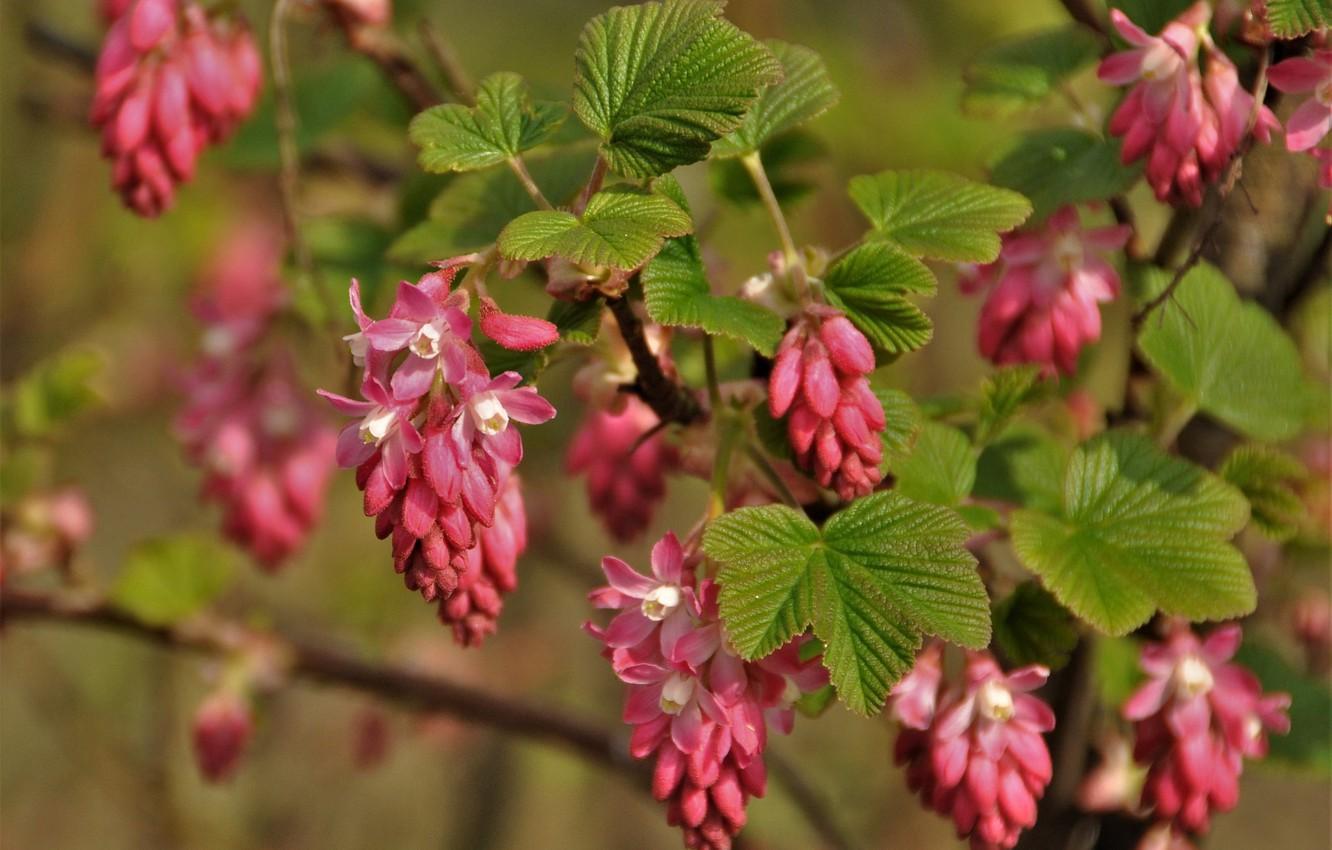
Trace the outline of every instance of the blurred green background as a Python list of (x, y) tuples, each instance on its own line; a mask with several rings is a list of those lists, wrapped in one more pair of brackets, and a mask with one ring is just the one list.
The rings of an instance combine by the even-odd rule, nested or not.
[[(230, 786), (204, 786), (190, 758), (188, 730), (193, 708), (208, 688), (208, 665), (108, 635), (28, 626), (9, 628), (0, 644), (0, 847), (56, 850), (137, 848), (369, 848), (674, 848), (680, 840), (655, 803), (620, 780), (561, 751), (386, 708), (391, 746), (373, 771), (353, 768), (353, 731), (372, 705), (353, 694), (298, 683), (265, 703), (250, 755)], [(0, 8), (0, 185), (0, 373), (8, 382), (44, 357), (74, 345), (102, 353), (104, 407), (82, 420), (57, 451), (56, 478), (83, 484), (97, 513), (97, 530), (78, 566), (106, 583), (136, 541), (184, 529), (211, 532), (217, 514), (195, 501), (197, 478), (170, 436), (173, 364), (193, 350), (196, 326), (183, 304), (213, 246), (238, 218), (274, 213), (276, 151), (268, 106), (225, 149), (212, 151), (172, 212), (152, 223), (125, 212), (109, 188), (109, 170), (82, 119), (90, 87), (86, 74), (24, 40), (25, 24), (38, 20), (80, 44), (95, 46), (100, 33), (91, 0), (4, 1)], [(309, 634), (331, 634), (351, 649), (602, 719), (617, 732), (621, 690), (579, 625), (590, 613), (583, 596), (597, 582), (599, 557), (611, 551), (643, 565), (649, 543), (613, 547), (587, 512), (580, 484), (561, 474), (562, 451), (580, 415), (567, 389), (568, 365), (547, 371), (542, 387), (562, 411), (555, 423), (527, 432), (526, 480), (533, 541), (497, 635), (479, 650), (462, 651), (393, 573), (386, 545), (375, 539), (349, 474), (336, 476), (325, 522), (306, 552), (274, 578), (247, 567), (221, 607), (238, 618)], [(1024, 123), (962, 115), (960, 69), (978, 50), (1002, 36), (1063, 20), (1055, 0), (882, 0), (843, 2), (732, 0), (728, 15), (756, 35), (798, 41), (820, 50), (844, 96), (839, 107), (810, 126), (829, 154), (807, 174), (819, 187), (793, 209), (792, 224), (800, 241), (839, 247), (858, 237), (861, 223), (843, 193), (848, 177), (890, 167), (933, 166), (976, 175)], [(352, 273), (372, 283), (420, 273), (385, 265), (384, 249), (442, 184), (417, 175), (402, 126), (410, 113), (367, 61), (347, 55), (338, 34), (313, 16), (292, 25), (292, 57), (308, 151), (339, 162), (358, 154), (407, 178), (405, 202), (394, 184), (306, 169), (307, 228), (325, 279), (337, 298)], [(891, 761), (891, 728), (835, 709), (770, 746), (801, 769), (864, 847), (924, 849), (959, 847), (947, 823), (920, 810)], [(566, 97), (578, 29), (602, 4), (582, 0), (398, 1), (397, 27), (415, 45), (415, 21), (426, 15), (446, 34), (475, 78), (500, 69), (521, 72), (541, 96)], [(1256, 765), (1246, 772), (1240, 810), (1219, 820), (1208, 850), (1328, 847), (1328, 782)], [(902, 387), (927, 395), (970, 390), (983, 372), (972, 343), (977, 303), (959, 298), (948, 280), (926, 308), (936, 323), (935, 343), (893, 367)], [(762, 268), (773, 237), (761, 211), (727, 209), (711, 240), (730, 286)], [(768, 799), (751, 803), (750, 846), (782, 850), (819, 846), (780, 784), (771, 783)], [(694, 522), (704, 490), (698, 482), (678, 480), (648, 539)], [(1091, 387), (1108, 399), (1121, 393), (1118, 357), (1093, 362)], [(712, 213), (705, 168), (692, 167), (682, 177), (701, 219)], [(306, 340), (305, 376), (312, 386), (330, 379), (322, 348)], [(269, 3), (241, 2), (263, 36)], [(1122, 340), (1125, 316), (1111, 309), (1106, 345)], [(537, 294), (514, 283), (501, 298), (536, 305)], [(1110, 99), (1083, 75), (1090, 101), (1103, 107)]]

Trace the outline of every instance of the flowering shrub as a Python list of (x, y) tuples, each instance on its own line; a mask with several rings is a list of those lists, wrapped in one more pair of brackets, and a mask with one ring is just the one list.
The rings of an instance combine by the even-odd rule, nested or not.
[[(1328, 596), (1291, 564), (1328, 546), (1328, 237), (1320, 189), (1332, 188), (1332, 10), (1318, 0), (1089, 3), (1065, 1), (1073, 20), (990, 47), (965, 68), (963, 105), (977, 117), (1029, 123), (981, 174), (898, 167), (858, 176), (820, 200), (819, 221), (793, 218), (821, 116), (839, 102), (838, 73), (807, 46), (752, 37), (725, 17), (721, 0), (656, 0), (596, 14), (574, 45), (570, 102), (537, 100), (521, 75), (498, 71), (473, 85), (445, 40), (422, 28), (435, 68), (423, 72), (396, 32), (389, 2), (277, 0), (269, 22), (274, 130), (254, 162), (277, 165), (282, 227), (256, 212), (221, 240), (190, 304), (202, 333), (191, 365), (170, 368), (183, 397), (173, 429), (228, 540), (267, 571), (342, 581), (315, 561), (339, 555), (314, 542), (332, 522), (378, 538), (405, 586), (434, 606), (451, 659), (469, 657), (516, 689), (539, 669), (605, 716), (601, 725), (402, 667), (341, 654), (338, 644), (262, 626), (297, 616), (223, 617), (257, 594), (234, 592), (226, 552), (201, 535), (179, 534), (137, 545), (105, 595), (80, 565), (98, 504), (52, 472), (65, 427), (95, 401), (96, 365), (69, 353), (39, 365), (6, 389), (0, 569), (8, 612), (102, 625), (224, 657), (224, 673), (195, 713), (192, 746), (203, 778), (220, 783), (241, 771), (268, 693), (301, 676), (569, 747), (648, 789), (687, 848), (739, 847), (772, 775), (788, 784), (829, 847), (851, 844), (806, 787), (808, 753), (785, 764), (769, 735), (848, 721), (829, 706), (897, 722), (894, 753), (867, 748), (857, 758), (901, 767), (907, 789), (975, 850), (1063, 846), (1072, 824), (1101, 818), (1108, 848), (1188, 849), (1240, 803), (1243, 767), (1269, 758), (1319, 767), (1328, 742), (1302, 727), (1329, 704)], [(165, 213), (209, 146), (223, 143), (257, 110), (264, 61), (233, 7), (180, 0), (100, 0), (104, 34), (90, 113), (123, 203), (143, 218)], [(286, 33), (298, 21), (339, 31), (338, 48), (368, 57), (415, 112), (381, 136), (411, 140), (421, 175), (344, 147), (316, 145), (339, 86), (295, 92)], [(624, 697), (617, 730), (603, 692), (547, 666), (594, 652), (552, 629), (554, 591), (519, 593), (525, 556), (588, 586), (581, 548), (631, 545), (654, 538), (647, 571), (606, 553), (586, 624)], [(1283, 174), (1280, 245), (1253, 262), (1270, 288), (1231, 284), (1272, 193), (1256, 175)], [(381, 220), (333, 225), (301, 188), (313, 171), (352, 172), (353, 199)], [(560, 465), (614, 544), (590, 538), (567, 553), (554, 544), (572, 486), (549, 479)], [(352, 720), (356, 765), (385, 761), (390, 721), (374, 706)], [(724, 228), (745, 207), (766, 243), (747, 255)], [(345, 524), (335, 490), (355, 485), (366, 521)], [(958, 356), (930, 374), (908, 370), (933, 344)], [(540, 615), (547, 635), (510, 634), (508, 621)], [(43, 595), (15, 586), (55, 567)], [(883, 147), (882, 159), (903, 162), (928, 154)], [(393, 108), (375, 108), (360, 119), (390, 123)], [(957, 364), (988, 369), (978, 387)], [(942, 393), (912, 394), (924, 374)], [(224, 159), (250, 164), (240, 141)]]

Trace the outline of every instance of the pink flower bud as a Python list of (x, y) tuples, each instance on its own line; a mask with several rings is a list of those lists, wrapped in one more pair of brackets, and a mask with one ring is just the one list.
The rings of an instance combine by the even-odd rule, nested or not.
[(250, 706), (244, 698), (228, 690), (219, 690), (205, 700), (196, 711), (193, 728), (193, 745), (197, 765), (205, 780), (211, 783), (221, 783), (229, 780), (236, 771), (253, 732), (253, 721)]
[(570, 444), (566, 458), (566, 468), (570, 474), (584, 474), (589, 505), (616, 540), (630, 541), (647, 528), (657, 507), (666, 496), (666, 476), (678, 463), (677, 452), (659, 433), (643, 439), (659, 422), (652, 410), (637, 397), (627, 396), (620, 412), (590, 410)]
[(559, 341), (559, 330), (553, 323), (536, 317), (507, 314), (501, 311), (493, 299), (483, 296), (480, 300), (481, 329), (484, 334), (505, 348), (518, 351), (529, 351), (541, 349)]

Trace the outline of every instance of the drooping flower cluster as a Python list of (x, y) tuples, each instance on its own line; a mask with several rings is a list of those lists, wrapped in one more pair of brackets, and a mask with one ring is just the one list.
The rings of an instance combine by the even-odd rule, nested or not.
[(1286, 125), (1286, 145), (1289, 151), (1306, 151), (1319, 162), (1319, 185), (1324, 188), (1332, 188), (1332, 147), (1318, 145), (1332, 132), (1332, 48), (1324, 48), (1315, 51), (1311, 57), (1293, 57), (1276, 64), (1269, 70), (1268, 79), (1273, 87), (1287, 94), (1311, 94), (1290, 116)]
[(0, 513), (0, 582), (17, 575), (53, 568), (63, 570), (69, 566), (77, 552), (93, 532), (93, 511), (84, 493), (78, 486), (67, 486), (56, 490), (30, 493), (26, 494), (8, 509)]
[[(366, 515), (374, 517), (377, 536), (391, 539), (395, 569), (404, 576), (407, 587), (440, 604), (440, 618), (453, 625), (460, 643), (473, 644), (493, 630), (502, 595), (514, 587), (513, 561), (525, 546), (526, 531), (519, 484), (510, 474), (523, 455), (522, 439), (513, 423), (539, 424), (555, 416), (555, 409), (513, 371), (492, 378), (472, 340), (467, 290), (450, 290), (456, 266), (425, 275), (416, 285), (403, 281), (387, 318), (372, 321), (362, 309), (359, 285), (353, 280), (349, 298), (360, 330), (346, 337), (356, 363), (364, 367), (360, 401), (320, 390), (337, 409), (359, 419), (343, 429), (336, 446), (339, 465), (356, 468)], [(529, 319), (495, 312), (484, 328), (502, 344), (527, 343)]]
[(211, 783), (227, 782), (235, 773), (253, 734), (254, 725), (251, 706), (247, 698), (233, 689), (222, 686), (205, 699), (196, 711), (193, 723), (192, 738), (196, 762), (205, 780)]
[(1076, 206), (1069, 205), (1057, 211), (1038, 229), (1004, 235), (1001, 255), (994, 263), (962, 269), (959, 281), (965, 293), (989, 290), (979, 318), (978, 344), (981, 354), (996, 364), (1039, 363), (1047, 375), (1075, 373), (1081, 349), (1099, 340), (1101, 329), (1100, 303), (1113, 300), (1120, 292), (1120, 275), (1099, 253), (1121, 249), (1132, 234), (1129, 226), (1083, 228)]
[(870, 493), (881, 479), (882, 446), (879, 435), (886, 425), (883, 408), (871, 389), (866, 376), (875, 369), (874, 354), (866, 337), (839, 311), (825, 306), (812, 306), (799, 317), (780, 343), (769, 381), (769, 411), (777, 419), (788, 413), (788, 437), (800, 467), (813, 475), (821, 486), (833, 488), (844, 501)]
[(276, 569), (301, 547), (320, 519), (333, 466), (336, 437), (298, 381), (286, 352), (268, 336), (284, 290), (277, 274), (280, 253), (269, 229), (259, 222), (236, 231), (224, 244), (213, 267), (204, 277), (192, 308), (204, 327), (201, 356), (184, 378), (185, 403), (175, 419), (175, 432), (189, 460), (203, 471), (202, 496), (223, 508), (223, 533), (250, 553), (266, 569)]
[[(1105, 57), (1097, 71), (1101, 80), (1112, 85), (1134, 85), (1111, 118), (1109, 132), (1123, 138), (1122, 157), (1125, 164), (1146, 157), (1146, 178), (1160, 201), (1201, 206), (1204, 188), (1221, 177), (1234, 153), (1249, 133), (1265, 143), (1279, 124), (1269, 109), (1261, 105), (1255, 114), (1254, 97), (1239, 84), (1236, 65), (1213, 43), (1207, 29), (1211, 18), (1211, 5), (1200, 0), (1166, 25), (1157, 37), (1147, 34), (1118, 9), (1111, 9), (1112, 23), (1131, 48)], [(1200, 69), (1198, 59), (1200, 47), (1205, 54), (1205, 68)]]
[(620, 409), (589, 409), (568, 449), (565, 466), (571, 474), (583, 474), (589, 503), (593, 512), (599, 516), (613, 538), (620, 541), (631, 541), (647, 528), (657, 507), (666, 496), (666, 474), (677, 465), (677, 451), (658, 433), (649, 434), (659, 423), (658, 417), (647, 405), (636, 397), (624, 395), (619, 398)]
[(907, 784), (933, 811), (952, 818), (959, 838), (969, 838), (974, 850), (1015, 847), (1021, 832), (1036, 823), (1037, 803), (1052, 777), (1052, 763), (1042, 735), (1054, 728), (1055, 716), (1047, 704), (1027, 692), (1044, 685), (1049, 670), (1035, 665), (1005, 673), (988, 653), (969, 653), (963, 682), (950, 686), (944, 681), (941, 644), (933, 643), (922, 651), (912, 672), (894, 687), (890, 700), (893, 715), (902, 725), (895, 747), (895, 760), (906, 767)]
[(1140, 662), (1149, 679), (1123, 706), (1124, 717), (1135, 724), (1134, 758), (1149, 769), (1142, 796), (1143, 807), (1153, 809), (1153, 818), (1184, 834), (1204, 834), (1209, 830), (1212, 811), (1229, 812), (1238, 802), (1240, 777), (1244, 758), (1261, 758), (1268, 752), (1267, 731), (1285, 733), (1291, 724), (1285, 712), (1291, 700), (1284, 694), (1263, 694), (1258, 680), (1246, 669), (1230, 661), (1240, 645), (1241, 631), (1238, 625), (1221, 626), (1201, 641), (1184, 625), (1175, 627), (1164, 643), (1145, 645)]
[(192, 179), (200, 151), (225, 138), (253, 110), (262, 83), (262, 61), (248, 28), (238, 18), (216, 15), (190, 0), (103, 0), (101, 6), (109, 28), (96, 68), (96, 88), (91, 111), (92, 124), (103, 131), (103, 154), (113, 162), (113, 183), (126, 205), (144, 217), (156, 217), (173, 203), (176, 185)]
[(620, 611), (605, 629), (589, 624), (587, 629), (605, 645), (605, 653), (618, 677), (629, 686), (623, 720), (634, 727), (629, 748), (635, 758), (655, 757), (652, 794), (667, 805), (667, 821), (682, 828), (686, 847), (708, 850), (727, 850), (746, 821), (747, 799), (764, 796), (767, 774), (762, 756), (769, 725), (786, 734), (793, 724), (793, 703), (802, 694), (825, 686), (828, 678), (817, 657), (801, 659), (801, 640), (791, 642), (760, 662), (745, 662), (729, 648), (719, 618), (717, 584), (694, 573), (675, 534), (667, 534), (652, 550), (652, 576), (644, 576), (616, 557), (607, 557), (601, 563), (609, 584), (589, 596), (596, 606)]

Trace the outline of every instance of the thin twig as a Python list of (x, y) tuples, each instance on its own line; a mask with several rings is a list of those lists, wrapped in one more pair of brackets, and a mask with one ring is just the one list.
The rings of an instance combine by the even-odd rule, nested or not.
[(423, 44), (443, 77), (453, 97), (460, 103), (470, 106), (475, 104), (475, 88), (470, 77), (459, 60), (450, 42), (442, 36), (429, 19), (422, 18), (417, 26)]
[(275, 92), (275, 121), (280, 158), (280, 188), (284, 226), (303, 279), (301, 284), (307, 287), (315, 286), (315, 273), (313, 257), (301, 233), (298, 200), (300, 180), (300, 157), (297, 139), (297, 118), (293, 102), (291, 77), (286, 38), (286, 21), (291, 8), (291, 0), (276, 0), (273, 6), (269, 30), (269, 49)]
[(600, 190), (609, 167), (608, 162), (599, 154), (593, 168), (591, 175), (575, 200), (572, 211), (575, 216), (581, 216), (593, 195)]
[[(641, 778), (643, 770), (629, 759), (625, 747), (588, 721), (551, 709), (499, 696), (435, 676), (428, 676), (395, 666), (371, 663), (331, 647), (335, 641), (264, 635), (266, 640), (278, 640), (280, 656), (289, 659), (291, 675), (357, 690), (409, 708), (448, 714), (463, 720), (499, 729), (519, 736), (564, 746), (590, 761)], [(230, 653), (236, 645), (235, 635), (246, 631), (233, 624), (191, 629), (175, 629), (146, 623), (124, 611), (106, 604), (68, 605), (49, 595), (7, 589), (0, 596), (0, 615), (6, 625), (26, 621), (51, 621), (110, 630), (168, 648), (215, 654)]]
[(554, 210), (553, 206), (545, 196), (528, 170), (521, 156), (514, 156), (507, 159), (507, 163), (526, 191), (538, 208), (544, 210)]
[(1108, 42), (1110, 37), (1100, 17), (1093, 9), (1086, 0), (1061, 0), (1062, 5), (1068, 13), (1075, 21), (1089, 29)]
[(1185, 276), (1198, 264), (1221, 222), (1224, 203), (1234, 189), (1242, 175), (1244, 158), (1254, 143), (1254, 129), (1264, 106), (1268, 85), (1267, 73), (1272, 53), (1268, 47), (1261, 54), (1252, 93), (1254, 103), (1247, 121), (1245, 135), (1231, 157), (1221, 179), (1209, 194), (1209, 204), (1204, 216), (1204, 223), (1185, 262), (1178, 267), (1166, 287), (1134, 315), (1132, 323), (1135, 331), (1141, 327), (1150, 314), (1173, 297), (1175, 291)]
[(390, 33), (379, 28), (355, 26), (341, 19), (337, 19), (343, 30), (349, 47), (374, 62), (415, 109), (423, 110), (441, 103), (442, 99), (436, 87)]
[(24, 29), (24, 35), (28, 44), (33, 50), (47, 54), (63, 61), (85, 73), (92, 74), (96, 68), (97, 60), (96, 51), (89, 46), (71, 39), (43, 23), (29, 20)]
[(756, 151), (742, 157), (741, 161), (749, 174), (778, 235), (786, 263), (796, 287), (796, 296), (803, 303), (809, 300), (809, 284), (804, 262), (795, 244), (788, 224), (762, 162), (760, 154)]
[(769, 769), (775, 779), (782, 784), (794, 803), (805, 815), (808, 822), (831, 850), (853, 850), (856, 846), (838, 822), (826, 800), (805, 780), (799, 769), (775, 752), (767, 752), (764, 757)]

